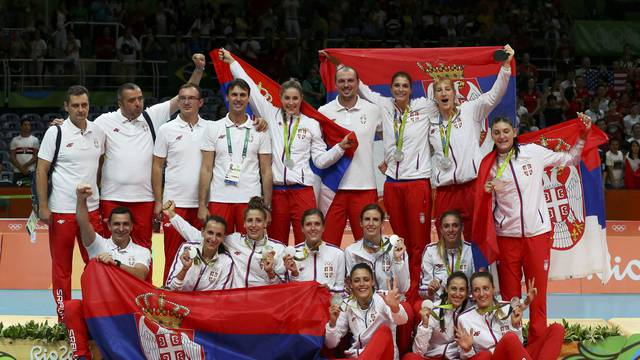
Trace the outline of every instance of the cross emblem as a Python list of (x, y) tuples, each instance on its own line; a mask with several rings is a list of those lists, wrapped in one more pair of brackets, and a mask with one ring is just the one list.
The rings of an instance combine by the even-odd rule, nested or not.
[(158, 346), (160, 360), (186, 360), (187, 358), (182, 346), (182, 340), (180, 334), (172, 333), (158, 334), (155, 335)]

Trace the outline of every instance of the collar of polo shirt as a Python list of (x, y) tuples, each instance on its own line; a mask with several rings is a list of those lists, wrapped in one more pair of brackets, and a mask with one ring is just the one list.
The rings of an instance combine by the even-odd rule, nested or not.
[(247, 119), (243, 124), (239, 125), (238, 125), (232, 121), (228, 115), (225, 118), (225, 126), (228, 127), (248, 128), (251, 129), (253, 128), (253, 122), (250, 116), (249, 117), (247, 113)]

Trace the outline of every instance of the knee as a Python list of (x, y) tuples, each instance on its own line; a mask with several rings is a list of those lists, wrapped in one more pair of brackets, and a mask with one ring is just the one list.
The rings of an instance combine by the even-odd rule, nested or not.
[(514, 333), (512, 332), (508, 332), (510, 333), (505, 334), (500, 341), (504, 343), (505, 345), (518, 344), (522, 345), (521, 344), (519, 337)]
[(556, 323), (552, 324), (548, 327), (548, 338), (557, 338), (564, 339), (565, 330), (563, 326), (561, 324)]
[(78, 299), (71, 299), (69, 300), (65, 300), (64, 302), (65, 312), (68, 316), (69, 315), (77, 314), (82, 312), (82, 301)]

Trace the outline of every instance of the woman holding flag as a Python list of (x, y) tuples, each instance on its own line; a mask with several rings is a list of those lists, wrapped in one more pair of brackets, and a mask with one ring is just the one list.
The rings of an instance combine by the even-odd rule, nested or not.
[(228, 64), (234, 77), (243, 79), (251, 86), (250, 101), (252, 110), (267, 121), (271, 137), (273, 160), (272, 166), (273, 176), (273, 190), (271, 216), (269, 232), (273, 238), (288, 243), (290, 226), (293, 226), (296, 244), (303, 242), (304, 238), (300, 226), (302, 214), (305, 210), (317, 207), (312, 185), (315, 179), (309, 163), (310, 159), (317, 168), (324, 169), (338, 161), (353, 144), (349, 134), (339, 143), (327, 150), (318, 122), (300, 112), (303, 96), (302, 86), (295, 80), (290, 80), (283, 83), (280, 88), (280, 97), (281, 107), (274, 106), (267, 98), (273, 96), (267, 93), (263, 94), (253, 80), (227, 50), (221, 49), (219, 53), (220, 60)]
[(629, 152), (625, 159), (625, 167), (624, 180), (626, 189), (640, 189), (640, 145), (638, 141), (632, 140), (630, 143)]
[(547, 327), (546, 295), (551, 246), (553, 241), (550, 235), (551, 225), (543, 188), (543, 175), (547, 167), (574, 165), (579, 164), (586, 136), (591, 127), (591, 118), (579, 112), (583, 126), (575, 124), (582, 127), (577, 141), (568, 152), (556, 152), (536, 144), (518, 145), (517, 133), (509, 119), (502, 117), (495, 118), (491, 125), (491, 135), (494, 142), (494, 150), (483, 159), (478, 175), (474, 213), (473, 233), (475, 239), (482, 239), (483, 253), (489, 258), (496, 257), (497, 252), (500, 287), (503, 299), (510, 299), (521, 294), (522, 269), (528, 285), (535, 278), (539, 296), (531, 303), (530, 320), (529, 344), (534, 344), (542, 335)]
[(475, 183), (479, 163), (485, 154), (481, 150), (481, 145), (485, 139), (481, 136), (484, 122), (488, 115), (501, 101), (507, 89), (511, 75), (511, 63), (515, 52), (509, 45), (505, 45), (503, 51), (505, 57), (491, 90), (474, 99), (470, 99), (460, 104), (460, 95), (455, 86), (461, 87), (468, 84), (456, 80), (463, 77), (462, 73), (439, 71), (440, 68), (425, 69), (434, 78), (433, 91), (438, 110), (437, 115), (430, 118), (429, 142), (434, 149), (433, 158), (432, 180), (437, 189), (434, 203), (435, 219), (439, 218), (446, 210), (455, 209), (462, 215), (464, 240), (472, 242), (471, 231)]

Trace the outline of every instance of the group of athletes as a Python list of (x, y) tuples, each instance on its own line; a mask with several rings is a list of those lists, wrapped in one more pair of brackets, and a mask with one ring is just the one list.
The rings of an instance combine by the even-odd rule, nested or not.
[[(578, 143), (568, 152), (555, 152), (534, 144), (519, 145), (510, 118), (493, 118), (489, 131), (495, 147), (487, 155), (480, 148), (482, 124), (504, 95), (510, 78), (514, 50), (506, 44), (507, 59), (501, 63), (492, 89), (475, 99), (460, 103), (453, 78), (436, 78), (433, 84), (434, 98), (411, 98), (411, 76), (402, 70), (391, 77), (391, 98), (376, 93), (360, 81), (357, 70), (322, 52), (336, 67), (337, 98), (318, 110), (351, 133), (334, 146), (327, 148), (317, 121), (302, 114), (303, 89), (295, 79), (282, 83), (280, 91), (281, 108), (273, 105), (228, 51), (220, 49), (219, 58), (229, 65), (235, 79), (227, 86), (228, 115), (213, 123), (198, 116), (204, 100), (198, 86), (205, 64), (204, 55), (194, 54), (195, 72), (174, 98), (145, 109), (141, 89), (133, 83), (122, 84), (117, 93), (119, 109), (87, 122), (90, 95), (84, 86), (71, 86), (64, 105), (70, 117), (47, 130), (38, 156), (37, 177), (40, 219), (49, 224), (54, 298), (60, 320), (75, 331), (77, 356), (90, 357), (80, 301), (70, 299), (71, 259), (74, 239), (78, 238), (84, 261), (94, 257), (149, 282), (151, 273), (151, 231), (153, 219), (161, 219), (164, 231), (165, 285), (170, 290), (196, 291), (251, 287), (293, 281), (318, 281), (333, 293), (325, 339), (326, 346), (334, 349), (349, 332), (353, 342), (343, 346), (350, 358), (366, 355), (368, 344), (380, 344), (381, 324), (391, 328), (395, 359), (459, 359), (510, 358), (556, 359), (564, 333), (559, 325), (546, 326), (546, 292), (551, 242), (551, 226), (541, 185), (544, 167), (578, 163), (591, 120), (580, 113), (585, 126)], [(310, 160), (320, 170), (334, 164), (354, 145), (353, 135), (359, 144), (326, 215), (317, 208)], [(498, 301), (497, 284), (485, 264), (474, 262), (471, 231), (474, 218), (492, 216), (499, 249), (498, 273), (502, 301)], [(376, 167), (386, 175), (383, 210), (377, 203), (373, 146), (376, 133), (383, 133), (384, 161)], [(440, 241), (430, 245), (431, 181), (437, 189), (434, 205)], [(527, 348), (521, 344), (522, 313), (529, 305), (531, 317)], [(492, 213), (473, 214), (479, 193), (489, 197)], [(340, 246), (347, 219), (356, 240), (343, 251)], [(386, 210), (395, 235), (390, 237), (381, 235)], [(523, 270), (528, 290), (524, 301), (520, 301)], [(296, 246), (286, 247), (292, 227)], [(249, 104), (256, 118), (246, 114)]]

